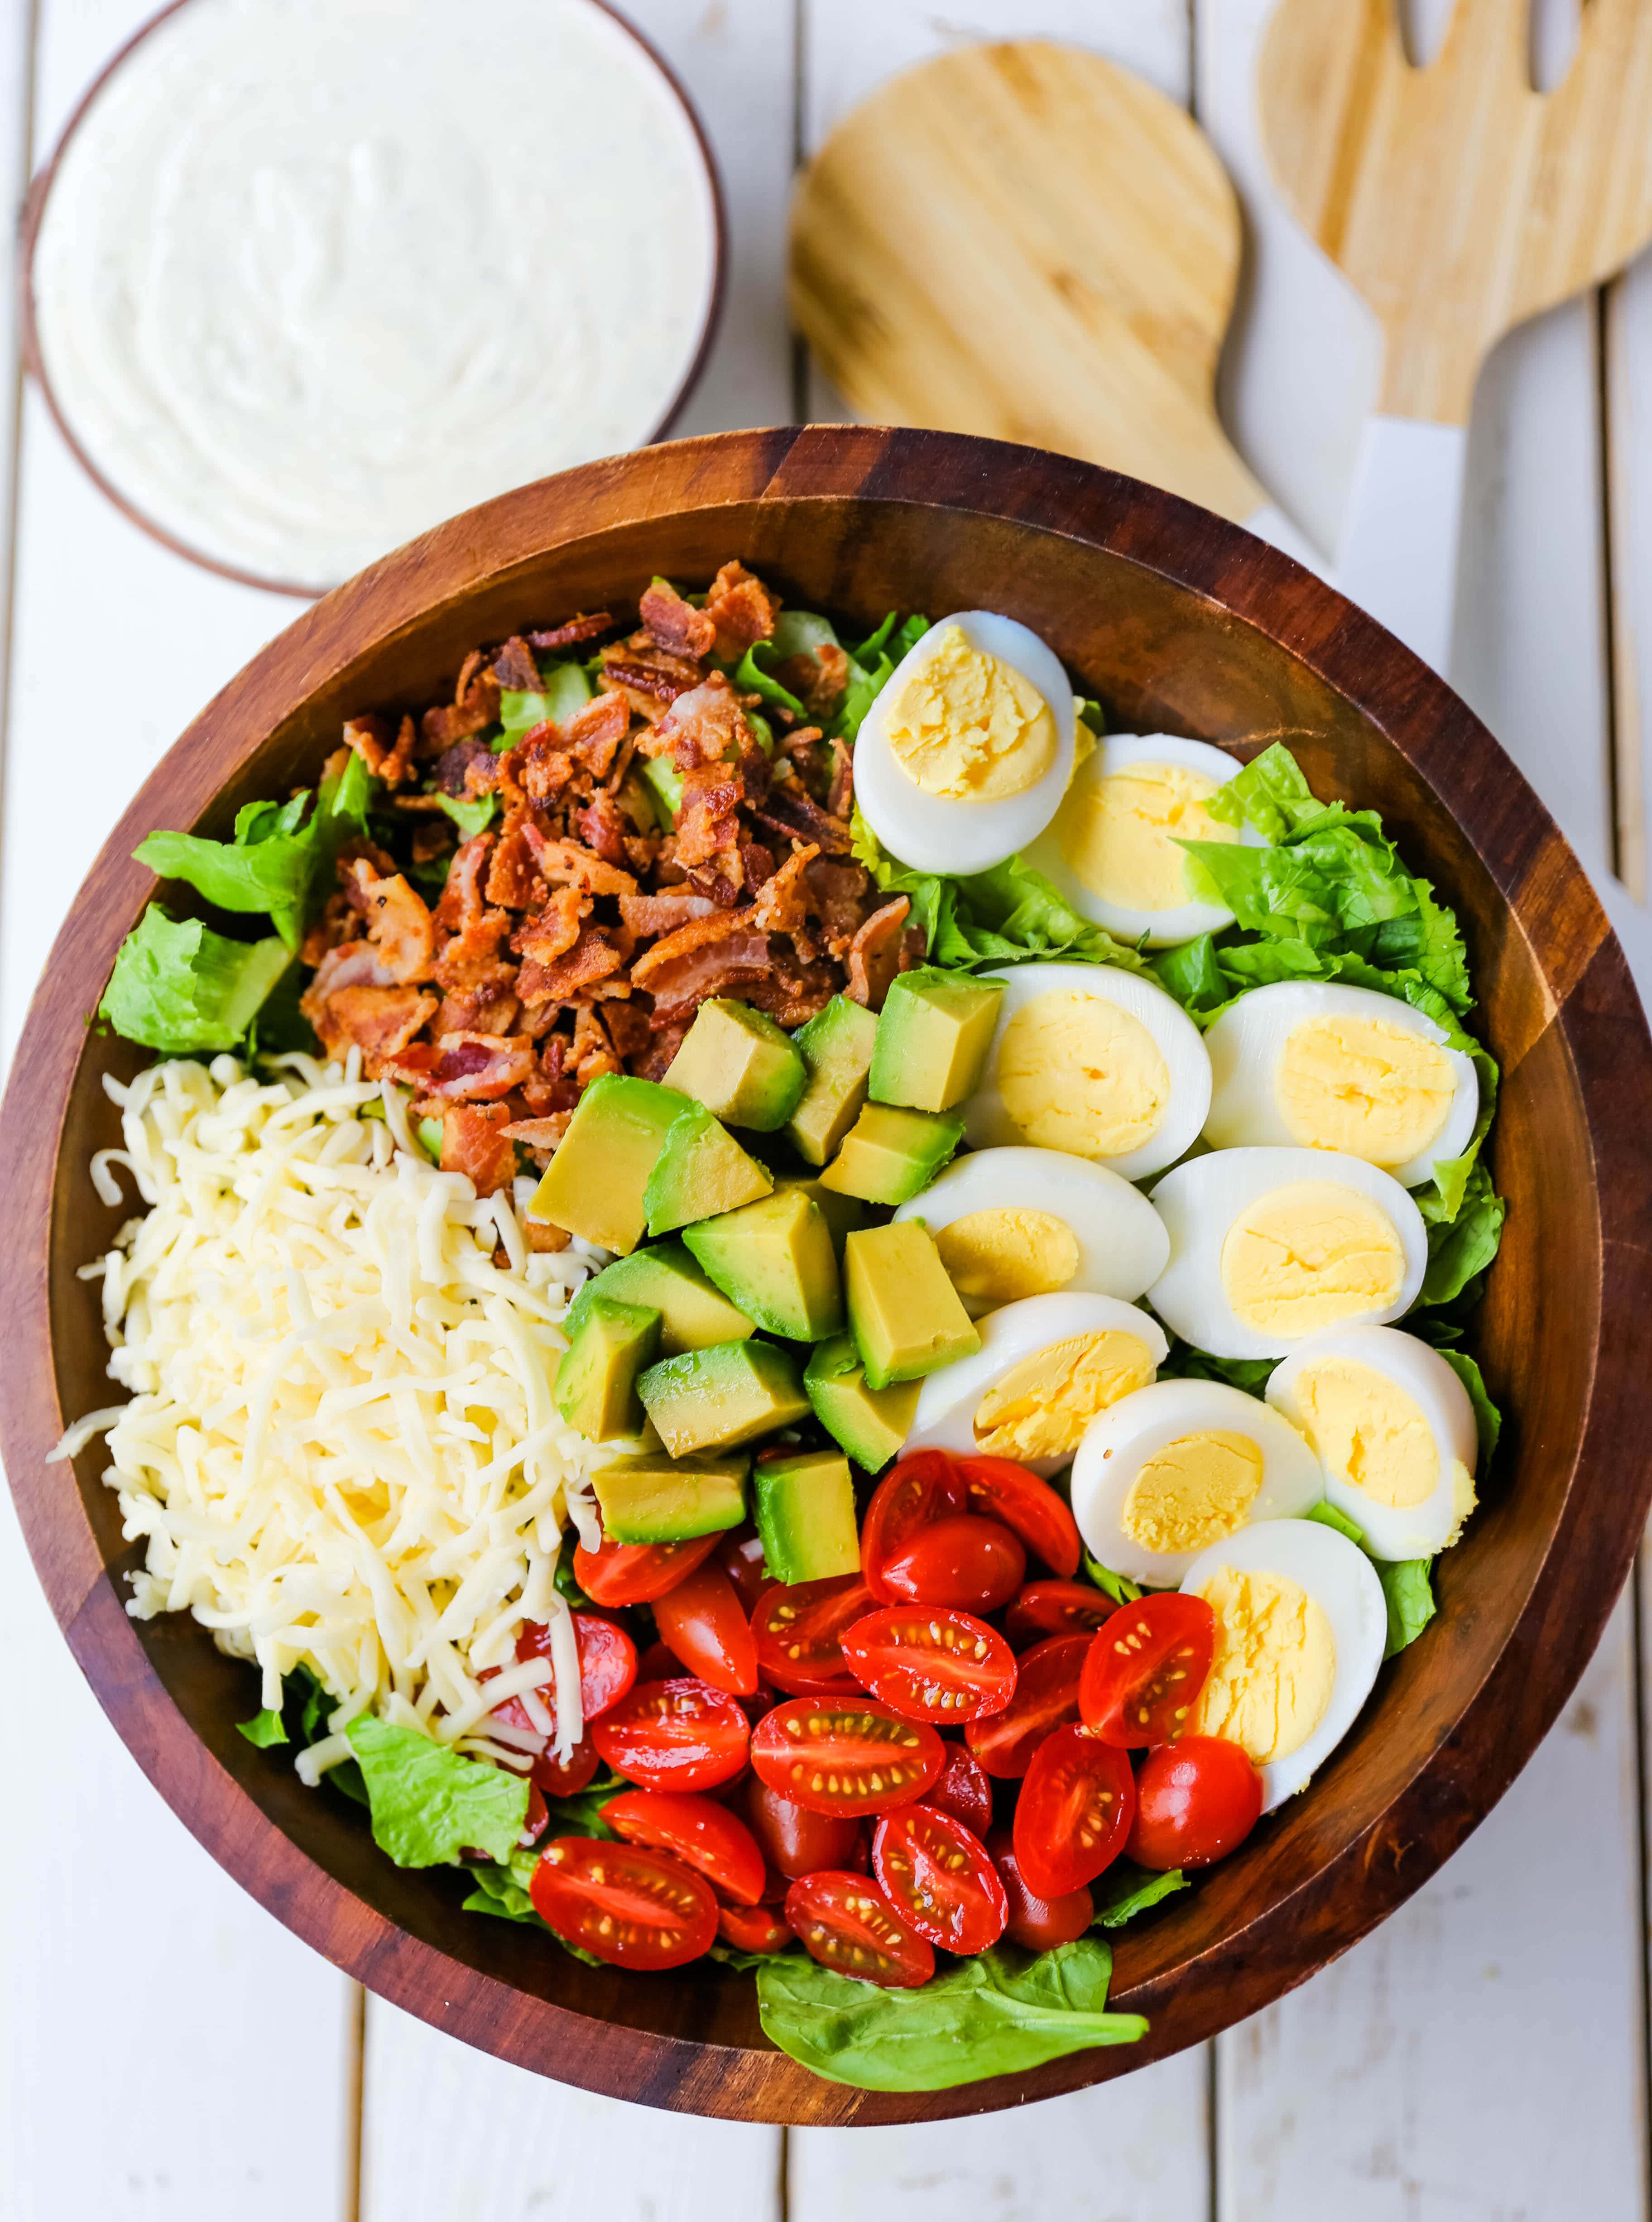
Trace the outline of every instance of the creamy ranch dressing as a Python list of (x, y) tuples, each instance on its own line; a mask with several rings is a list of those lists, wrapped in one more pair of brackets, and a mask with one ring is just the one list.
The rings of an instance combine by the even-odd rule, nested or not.
[(49, 195), (33, 268), (40, 347), (60, 409), (93, 462), (141, 513), (201, 554), (275, 580), (323, 589), (427, 526), (503, 490), (650, 437), (694, 355), (713, 279), (715, 222), (702, 157), (682, 106), (632, 39), (587, 0), (190, 0), (122, 64), (72, 135)]

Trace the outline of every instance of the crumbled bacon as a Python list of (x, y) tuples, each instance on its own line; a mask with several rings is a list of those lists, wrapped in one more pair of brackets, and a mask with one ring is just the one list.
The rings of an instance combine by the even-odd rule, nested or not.
[(401, 1049), (389, 1065), (394, 1076), (417, 1087), (424, 1098), (449, 1102), (500, 1099), (535, 1073), (536, 1060), (533, 1045), (525, 1036), (501, 1036), (480, 1033), (461, 1032)]
[(700, 683), (701, 674), (697, 662), (652, 645), (644, 637), (602, 650), (602, 687), (621, 691), (644, 715), (657, 714), (657, 706), (669, 703)]
[(685, 869), (706, 863), (723, 851), (736, 850), (740, 831), (735, 813), (743, 797), (742, 783), (727, 766), (714, 763), (697, 765), (685, 775), (682, 786), (682, 800), (677, 819), (675, 861)]
[(681, 773), (735, 756), (750, 739), (750, 729), (744, 716), (740, 700), (719, 673), (702, 684), (678, 696), (640, 744), (644, 754), (656, 756), (669, 749), (675, 766)]
[(410, 775), (417, 731), (411, 716), (403, 717), (394, 746), (388, 742), (386, 721), (374, 713), (363, 718), (346, 721), (343, 729), (345, 744), (361, 756), (368, 772), (394, 790)]
[(631, 895), (636, 893), (636, 882), (631, 875), (575, 842), (549, 838), (531, 819), (524, 821), (523, 831), (537, 869), (548, 884), (568, 883), (596, 894)]
[(817, 805), (795, 777), (783, 784), (776, 783), (760, 809), (755, 809), (752, 815), (763, 825), (796, 839), (813, 842), (825, 853), (846, 856), (852, 851), (852, 840), (849, 825)]
[(509, 1112), (504, 1104), (455, 1104), (443, 1111), (440, 1170), (462, 1173), (471, 1178), (479, 1196), (487, 1196), (508, 1186), (517, 1171), (514, 1139), (507, 1132)]
[(602, 926), (586, 926), (569, 951), (548, 965), (531, 957), (524, 961), (518, 975), (518, 991), (524, 1003), (566, 1002), (581, 990), (619, 971), (624, 961)]
[(846, 825), (851, 820), (854, 801), (853, 769), (852, 755), (848, 746), (840, 738), (831, 742), (833, 761), (832, 775), (826, 807), (830, 815)]
[(849, 676), (849, 659), (845, 651), (832, 643), (823, 643), (817, 648), (786, 658), (770, 667), (770, 675), (801, 701), (807, 716), (819, 721), (834, 716), (846, 690)]
[(434, 955), (434, 926), (430, 912), (422, 898), (401, 873), (380, 876), (365, 857), (355, 857), (348, 866), (344, 890), (348, 899), (366, 920), (367, 932), (393, 983), (406, 984), (430, 977)]
[(737, 662), (751, 646), (772, 635), (780, 602), (738, 559), (723, 566), (717, 574), (707, 598), (706, 612), (715, 626), (715, 652), (720, 661)]
[(667, 581), (656, 578), (641, 597), (639, 613), (644, 628), (661, 647), (683, 656), (698, 658), (709, 655), (716, 643), (717, 625), (707, 610), (694, 608)]
[(496, 653), (492, 664), (493, 675), (500, 688), (516, 692), (537, 692), (541, 684), (539, 669), (527, 642), (519, 636), (512, 636)]
[(619, 901), (623, 923), (640, 939), (668, 934), (691, 920), (708, 916), (716, 907), (709, 898), (697, 894), (670, 893), (651, 895), (622, 894)]
[(530, 631), (526, 637), (531, 647), (537, 651), (548, 652), (588, 641), (612, 629), (612, 618), (606, 611), (587, 614), (581, 614), (559, 626), (547, 630)]
[(438, 1009), (437, 998), (411, 987), (355, 984), (336, 987), (319, 997), (313, 984), (299, 1006), (330, 1057), (342, 1059), (353, 1045), (361, 1050), (366, 1076), (375, 1079), (388, 1062), (403, 1054)]
[(572, 949), (578, 938), (583, 917), (590, 904), (576, 884), (558, 888), (541, 911), (527, 919), (511, 940), (512, 950), (546, 966)]
[(809, 895), (806, 876), (807, 866), (818, 857), (818, 850), (812, 844), (797, 848), (773, 876), (766, 880), (758, 892), (751, 913), (752, 923), (768, 932), (796, 936), (806, 930)]
[(629, 712), (622, 696), (606, 693), (594, 697), (571, 717), (562, 730), (562, 744), (596, 779), (607, 776), (629, 726)]
[(881, 1010), (892, 979), (907, 968), (901, 937), (910, 907), (908, 897), (900, 895), (874, 912), (853, 935), (847, 954), (848, 995), (872, 1011)]
[(613, 798), (605, 791), (599, 791), (586, 807), (572, 813), (572, 824), (585, 843), (606, 862), (619, 869), (627, 862), (625, 842), (627, 827)]

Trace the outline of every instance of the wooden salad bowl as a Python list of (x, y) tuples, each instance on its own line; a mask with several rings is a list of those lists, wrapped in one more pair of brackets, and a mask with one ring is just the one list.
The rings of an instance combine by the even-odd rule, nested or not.
[[(1630, 1567), (1652, 1496), (1643, 1334), (1652, 1312), (1652, 1046), (1624, 957), (1577, 862), (1533, 791), (1461, 701), (1398, 642), (1288, 557), (1204, 511), (1134, 480), (1054, 455), (933, 431), (787, 427), (684, 442), (589, 466), (502, 497), (429, 533), (325, 598), (265, 649), (191, 725), (129, 808), (78, 897), (33, 1003), (0, 1121), (13, 1234), (0, 1296), (3, 1457), (39, 1573), (79, 1665), (138, 1762), (205, 1848), (289, 1928), (382, 1996), (475, 2045), (572, 2084), (668, 2108), (764, 2122), (840, 2125), (955, 2116), (1034, 2100), (1122, 2074), (1206, 2037), (1267, 2005), (1361, 1937), (1435, 1872), (1510, 1786), (1577, 1683)], [(259, 1752), (234, 1732), (254, 1685), (185, 1616), (129, 1620), (123, 1576), (134, 1565), (96, 1443), (69, 1469), (44, 1461), (67, 1422), (110, 1398), (97, 1289), (75, 1277), (127, 1215), (96, 1201), (86, 1161), (119, 1135), (101, 1077), (135, 1071), (144, 1053), (86, 1029), (120, 945), (155, 884), (129, 853), (157, 825), (226, 835), (238, 806), (312, 780), (347, 713), (419, 704), (443, 693), (470, 645), (593, 608), (631, 606), (654, 572), (698, 583), (738, 555), (794, 600), (873, 625), (887, 609), (1002, 609), (1035, 628), (1122, 729), (1191, 734), (1246, 753), (1284, 739), (1317, 790), (1378, 807), (1408, 859), (1459, 909), (1504, 1089), (1491, 1158), (1510, 1216), (1473, 1341), (1509, 1422), (1466, 1540), (1440, 1563), (1438, 1620), (1385, 1672), (1362, 1722), (1313, 1783), (1231, 1859), (1116, 1939), (1115, 2004), (1151, 2018), (1146, 2041), (937, 2093), (876, 2095), (820, 2081), (763, 2039), (751, 1978), (712, 1964), (650, 1977), (582, 1966), (533, 1930), (460, 1912), (461, 1877), (393, 1867), (345, 1800), (303, 1788), (286, 1754)]]

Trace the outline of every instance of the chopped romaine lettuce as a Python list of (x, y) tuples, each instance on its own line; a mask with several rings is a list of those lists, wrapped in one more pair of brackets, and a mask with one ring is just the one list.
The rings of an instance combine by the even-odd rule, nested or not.
[(118, 952), (110, 980), (97, 1013), (121, 1037), (173, 1056), (232, 1050), (242, 1041), (261, 1007), (289, 965), (287, 945), (277, 936), (250, 944), (233, 941), (194, 920), (174, 920), (159, 903), (151, 903)]
[(498, 1861), (508, 1861), (524, 1828), (529, 1798), (529, 1781), (486, 1761), (468, 1759), (419, 1731), (393, 1725), (368, 1713), (355, 1719), (347, 1732), (366, 1782), (375, 1842), (399, 1866), (416, 1867), (449, 1862), (465, 1849), (483, 1851)]
[(564, 722), (591, 698), (592, 687), (585, 669), (576, 662), (559, 661), (541, 667), (541, 686), (538, 691), (502, 690), (499, 713), (502, 732), (492, 744), (496, 753), (509, 748), (525, 732), (545, 721)]

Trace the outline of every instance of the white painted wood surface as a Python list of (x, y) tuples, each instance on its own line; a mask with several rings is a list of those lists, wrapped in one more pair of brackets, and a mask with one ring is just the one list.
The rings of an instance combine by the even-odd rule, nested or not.
[[(29, 1748), (30, 1821), (0, 1830), (0, 2222), (282, 2216), (373, 2222), (555, 2222), (599, 2209), (619, 2222), (829, 2222), (872, 2205), (889, 2222), (1015, 2222), (1065, 2209), (1085, 2222), (1494, 2222), (1648, 2221), (1640, 1798), (1632, 1616), (1622, 1609), (1577, 1700), (1503, 1808), (1414, 1903), (1333, 1970), (1214, 2048), (1040, 2109), (923, 2130), (794, 2134), (680, 2120), (563, 2090), (477, 2055), (373, 2001), (357, 2057), (358, 1993), (229, 1885), (173, 1821), (117, 1744), (52, 1630), (5, 1504), (0, 1510), (0, 1673), (51, 1736)], [(1335, 546), (1377, 355), (1367, 314), (1273, 200), (1253, 132), (1249, 68), (1267, 0), (983, 0), (958, 11), (901, 0), (628, 0), (630, 11), (688, 82), (718, 148), (734, 229), (729, 307), (721, 340), (683, 430), (788, 417), (795, 371), (780, 291), (785, 198), (794, 154), (879, 78), (958, 38), (1043, 35), (1091, 42), (1194, 105), (1235, 176), (1250, 224), (1250, 260), (1221, 386), (1228, 427), (1271, 491), (1329, 555)], [(1643, 878), (1652, 676), (1652, 267), (1511, 338), (1487, 367), (1473, 425), (1454, 675), (1588, 857)], [(31, 394), (13, 442), (11, 334), (0, 323), (0, 524), (17, 458), (17, 531), (0, 530), (0, 613), (15, 543), (0, 911), (0, 1048), (14, 1041), (32, 982), (82, 872), (129, 794), (198, 706), (292, 611), (173, 560), (124, 523), (84, 480)], [(40, 0), (31, 72), (28, 10), (0, 10), (0, 170), (16, 195), (28, 143), (44, 150), (79, 88), (146, 11), (141, 0)], [(114, 718), (88, 723), (86, 675), (114, 673)], [(1542, 0), (1548, 64), (1568, 0)], [(810, 414), (843, 413), (809, 380)]]

